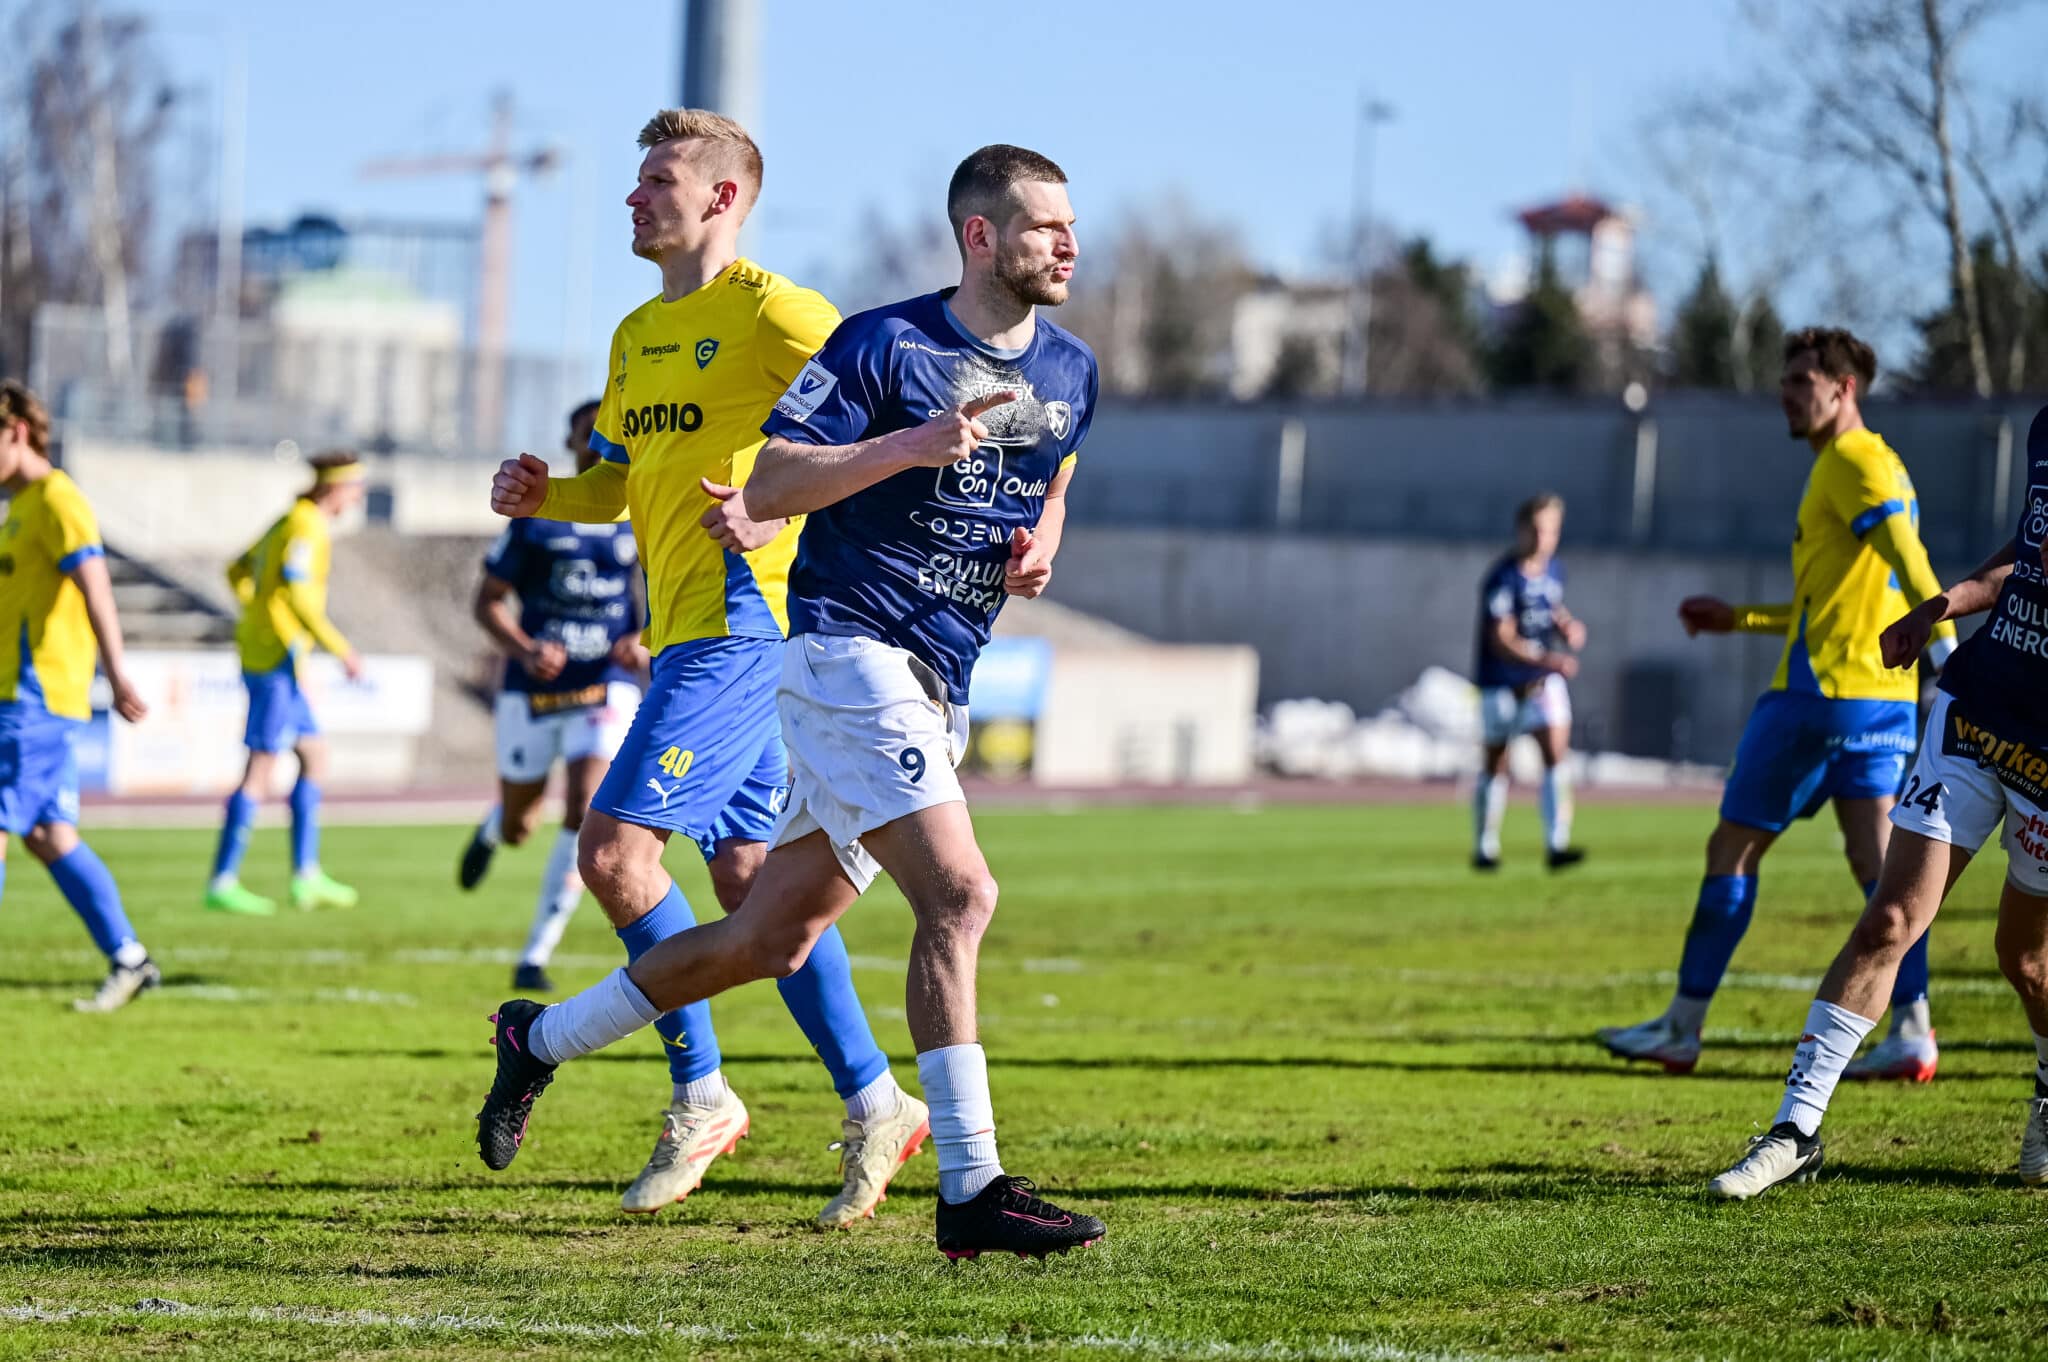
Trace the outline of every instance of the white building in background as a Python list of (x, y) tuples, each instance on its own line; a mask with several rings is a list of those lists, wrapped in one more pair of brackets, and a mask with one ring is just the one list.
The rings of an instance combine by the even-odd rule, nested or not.
[(370, 433), (372, 441), (390, 446), (447, 447), (457, 441), (463, 407), (462, 319), (452, 303), (421, 297), (404, 284), (383, 274), (340, 267), (326, 272), (301, 274), (284, 281), (271, 305), (269, 323), (274, 338), (274, 395), (321, 413), (321, 424)]
[(1341, 282), (1290, 283), (1270, 276), (1236, 302), (1230, 325), (1228, 367), (1230, 396), (1240, 400), (1256, 399), (1269, 391), (1284, 360), (1311, 368), (1305, 388), (1314, 394), (1335, 391), (1347, 322), (1347, 290)]

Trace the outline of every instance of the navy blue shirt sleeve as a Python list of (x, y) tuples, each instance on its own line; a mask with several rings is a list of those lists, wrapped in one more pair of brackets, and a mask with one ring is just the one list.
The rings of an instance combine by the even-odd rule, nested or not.
[(517, 585), (526, 562), (527, 552), (526, 537), (522, 531), (525, 521), (517, 519), (508, 525), (485, 555), (483, 565), (485, 572), (496, 579)]
[(889, 336), (864, 316), (841, 323), (816, 357), (808, 361), (779, 400), (761, 430), (769, 437), (817, 445), (846, 445), (864, 438), (888, 390)]

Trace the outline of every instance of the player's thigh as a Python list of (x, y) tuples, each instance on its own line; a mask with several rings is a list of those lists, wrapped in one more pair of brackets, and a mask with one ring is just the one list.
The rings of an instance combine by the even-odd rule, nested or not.
[(1569, 755), (1570, 743), (1570, 724), (1568, 719), (1564, 723), (1536, 728), (1532, 733), (1546, 765), (1553, 768), (1561, 765)]
[(2003, 970), (2013, 983), (2037, 996), (2048, 994), (2048, 897), (2024, 889), (2008, 880), (2001, 889), (1996, 937), (1996, 949)]
[(783, 976), (799, 968), (820, 935), (851, 907), (861, 892), (846, 872), (826, 834), (815, 831), (778, 846), (766, 854), (745, 898), (725, 919), (750, 951), (764, 957), (763, 973)]
[(1843, 837), (1845, 856), (1860, 884), (1877, 877), (1889, 840), (1891, 828), (1890, 814), (1895, 802), (1890, 795), (1864, 798), (1837, 797), (1833, 802), (1838, 827)]
[(524, 781), (500, 780), (500, 825), (504, 839), (516, 845), (524, 842), (536, 825), (546, 788), (546, 780)]
[(74, 823), (70, 821), (49, 821), (37, 824), (23, 840), (30, 853), (47, 866), (68, 855), (80, 845), (80, 838)]
[(310, 732), (298, 732), (293, 743), (293, 751), (298, 760), (302, 777), (315, 783), (325, 781), (330, 765), (330, 750), (328, 741), (316, 731)]
[[(1893, 939), (1906, 944), (1916, 941), (1934, 919), (1953, 884), (1971, 860), (1973, 849), (1902, 827), (1893, 834), (1877, 884), (1864, 911), (1859, 937)], [(1891, 922), (1896, 930), (1884, 930), (1879, 924)]]
[(996, 890), (994, 878), (975, 836), (970, 815), (963, 801), (930, 806), (866, 833), (861, 842), (909, 900), (921, 923), (965, 918), (980, 926), (994, 910)]
[(564, 799), (564, 826), (580, 827), (588, 812), (592, 798), (606, 775), (609, 765), (607, 758), (592, 756), (569, 760), (565, 766)]

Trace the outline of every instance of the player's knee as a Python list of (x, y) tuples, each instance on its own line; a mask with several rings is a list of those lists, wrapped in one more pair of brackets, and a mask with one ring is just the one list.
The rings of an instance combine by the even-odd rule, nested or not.
[(779, 980), (791, 976), (803, 967), (817, 938), (807, 929), (799, 925), (756, 929), (749, 934), (746, 943), (746, 955), (752, 973), (758, 978)]
[(930, 925), (977, 941), (984, 933), (995, 915), (1000, 888), (992, 875), (982, 871), (949, 887), (928, 918)]
[(1911, 917), (1904, 904), (1885, 898), (1877, 898), (1865, 909), (1852, 933), (1852, 942), (1859, 955), (1884, 957), (1903, 956), (1914, 940)]
[(43, 863), (48, 864), (60, 858), (69, 848), (67, 843), (75, 843), (75, 837), (66, 826), (55, 824), (40, 824), (32, 828), (24, 837), (23, 841), (30, 854)]
[(618, 892), (631, 873), (631, 859), (617, 842), (586, 835), (579, 836), (577, 851), (578, 872), (584, 883), (601, 902), (608, 904), (618, 896)]
[(2048, 998), (2048, 955), (2037, 948), (2029, 946), (2011, 946), (2001, 941), (1998, 952), (2001, 971), (2017, 992), (2024, 998)]

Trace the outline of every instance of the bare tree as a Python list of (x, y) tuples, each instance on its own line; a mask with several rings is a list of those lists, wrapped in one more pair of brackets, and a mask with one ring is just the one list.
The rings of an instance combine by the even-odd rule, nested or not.
[[(1733, 87), (1707, 91), (1685, 100), (1663, 123), (1717, 143), (1741, 171), (1711, 184), (1709, 166), (1686, 166), (1692, 198), (1708, 197), (1708, 229), (1736, 214), (1716, 212), (1720, 204), (1739, 202), (1751, 217), (1758, 202), (1800, 206), (1779, 220), (1804, 225), (1787, 236), (1812, 248), (1817, 237), (1837, 245), (1824, 285), (1838, 300), (1870, 304), (1847, 275), (1867, 275), (1874, 245), (1890, 246), (1908, 257), (1936, 241), (1945, 260), (1946, 294), (1966, 330), (1972, 388), (1985, 396), (2026, 370), (2024, 350), (2008, 351), (1994, 370), (1977, 299), (1970, 241), (1989, 225), (2015, 278), (2026, 278), (2029, 242), (2048, 203), (2048, 116), (2035, 92), (2002, 92), (1974, 73), (1969, 56), (1990, 43), (2026, 0), (1816, 0), (1797, 8), (1746, 0), (1742, 8), (1755, 41), (1754, 76)], [(1892, 264), (1887, 279), (1890, 308), (1911, 310)]]

